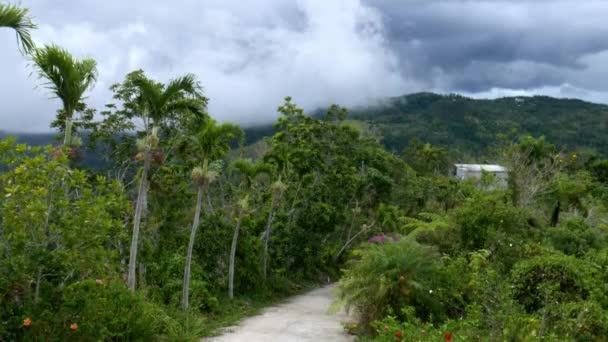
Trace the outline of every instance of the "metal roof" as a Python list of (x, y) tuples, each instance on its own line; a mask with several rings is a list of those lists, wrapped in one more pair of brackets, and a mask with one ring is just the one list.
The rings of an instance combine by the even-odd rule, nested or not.
[(483, 170), (489, 172), (507, 172), (506, 168), (502, 166), (494, 164), (453, 164), (459, 169), (463, 169), (467, 171), (481, 172)]

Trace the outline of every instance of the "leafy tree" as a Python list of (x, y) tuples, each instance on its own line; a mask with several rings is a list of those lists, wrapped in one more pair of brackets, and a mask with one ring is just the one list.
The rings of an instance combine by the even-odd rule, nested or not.
[(37, 26), (29, 15), (29, 8), (22, 8), (16, 5), (10, 4), (0, 3), (0, 27), (7, 27), (15, 30), (21, 51), (26, 54), (34, 51), (35, 47), (30, 31), (36, 29)]

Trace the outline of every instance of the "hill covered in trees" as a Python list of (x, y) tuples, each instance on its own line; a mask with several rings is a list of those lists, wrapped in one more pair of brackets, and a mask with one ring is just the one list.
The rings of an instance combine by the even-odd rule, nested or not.
[[(544, 96), (522, 97), (507, 97), (495, 99), (474, 99), (454, 94), (446, 95), (425, 92), (384, 99), (372, 105), (352, 109), (349, 114), (350, 124), (363, 129), (381, 138), (382, 143), (391, 151), (401, 153), (413, 138), (454, 151), (478, 156), (495, 143), (499, 134), (503, 134), (516, 130), (518, 134), (528, 134), (534, 136), (544, 136), (563, 150), (592, 150), (608, 155), (608, 136), (604, 133), (608, 126), (608, 105), (592, 103), (577, 99), (561, 99)], [(246, 134), (246, 146), (276, 133), (271, 124), (243, 128)], [(21, 133), (16, 135), (19, 141), (33, 145), (38, 145), (58, 142), (54, 133)], [(320, 110), (312, 114), (316, 117), (322, 117), (326, 111)], [(0, 130), (0, 138), (9, 134)]]
[(387, 99), (375, 105), (354, 109), (350, 117), (365, 122), (371, 131), (382, 137), (384, 145), (390, 150), (401, 152), (412, 138), (417, 138), (425, 142), (444, 147), (479, 154), (496, 140), (496, 135), (506, 133), (515, 129), (521, 134), (529, 134), (535, 136), (543, 135), (562, 149), (570, 150), (591, 148), (608, 155), (608, 137), (604, 133), (608, 127), (608, 106), (575, 99), (560, 99), (544, 96), (522, 97), (508, 97), (496, 99), (473, 99), (457, 95), (442, 95), (431, 93), (417, 93)]

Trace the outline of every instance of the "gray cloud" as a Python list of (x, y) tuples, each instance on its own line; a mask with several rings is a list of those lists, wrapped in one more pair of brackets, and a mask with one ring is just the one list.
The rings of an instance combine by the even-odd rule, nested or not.
[[(188, 72), (198, 75), (211, 99), (210, 111), (216, 118), (248, 124), (269, 122), (276, 117), (275, 109), (285, 95), (292, 95), (299, 104), (311, 109), (334, 101), (351, 107), (375, 98), (425, 90), (456, 92), (483, 97), (540, 93), (558, 96), (578, 96), (601, 102), (607, 100), (608, 86), (604, 81), (608, 75), (608, 28), (602, 21), (608, 14), (608, 2), (589, 0), (575, 5), (569, 0), (460, 1), (452, 0), (300, 0), (296, 1), (270, 0), (229, 1), (225, 0), (189, 0), (180, 2), (132, 0), (81, 1), (73, 0), (24, 0), (23, 5), (30, 8), (40, 26), (34, 35), (39, 43), (56, 42), (79, 56), (91, 56), (99, 62), (100, 80), (87, 101), (98, 108), (110, 100), (109, 85), (122, 79), (127, 72), (141, 67), (153, 77), (163, 80)], [(50, 100), (43, 89), (35, 88), (37, 81), (18, 52), (13, 33), (3, 28), (0, 32), (0, 129), (45, 131), (59, 105), (58, 100)]]

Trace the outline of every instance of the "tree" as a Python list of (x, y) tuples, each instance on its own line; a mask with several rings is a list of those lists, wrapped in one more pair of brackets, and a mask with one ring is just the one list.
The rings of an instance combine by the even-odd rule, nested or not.
[(281, 199), (282, 195), (286, 188), (286, 184), (281, 181), (280, 175), (279, 178), (271, 184), (270, 188), (271, 192), (271, 199), (268, 217), (266, 226), (266, 230), (264, 234), (264, 249), (262, 259), (263, 274), (265, 281), (267, 278), (267, 261), (269, 245), (270, 236), (272, 232), (272, 225), (274, 216), (275, 202), (278, 207), (278, 204)]
[(35, 45), (30, 33), (30, 30), (36, 29), (37, 25), (32, 21), (32, 17), (29, 14), (29, 8), (21, 8), (15, 5), (9, 4), (4, 4), (0, 3), (0, 27), (6, 27), (14, 29), (18, 40), (20, 49), (22, 53), (28, 54), (35, 49)]
[(244, 215), (249, 208), (249, 194), (257, 176), (269, 173), (269, 166), (261, 162), (254, 163), (243, 159), (240, 159), (234, 162), (233, 166), (242, 176), (241, 186), (243, 195), (238, 202), (238, 207), (237, 222), (235, 228), (231, 245), (229, 268), (229, 297), (231, 300), (234, 296), (234, 279), (235, 261), (237, 244), (242, 220)]
[[(197, 186), (197, 197), (194, 217), (188, 247), (185, 265), (183, 290), (182, 297), (182, 308), (187, 309), (189, 305), (189, 292), (190, 276), (192, 256), (196, 233), (199, 224), (203, 194), (209, 185), (215, 180), (219, 173), (220, 164), (217, 159), (222, 158), (230, 149), (230, 143), (235, 139), (241, 144), (244, 138), (244, 132), (236, 125), (229, 123), (218, 125), (214, 119), (207, 118), (200, 126), (197, 133), (193, 136), (188, 136), (188, 139), (182, 145), (184, 150), (199, 163), (202, 158), (202, 165), (192, 169), (192, 178)], [(210, 160), (216, 160), (215, 162), (210, 162)]]
[(64, 145), (69, 146), (78, 142), (72, 138), (72, 122), (74, 113), (77, 109), (83, 99), (84, 93), (92, 88), (97, 79), (97, 65), (94, 59), (88, 58), (81, 60), (76, 59), (66, 50), (54, 45), (49, 45), (34, 50), (32, 58), (40, 78), (48, 81), (44, 84), (54, 97), (61, 99), (63, 106), (63, 111), (59, 115), (64, 115), (65, 129)]
[(127, 75), (124, 83), (115, 85), (111, 88), (115, 93), (115, 98), (122, 100), (124, 109), (118, 113), (122, 116), (131, 119), (138, 117), (144, 121), (144, 137), (138, 141), (139, 157), (144, 163), (140, 178), (133, 225), (133, 233), (132, 237), (128, 270), (127, 282), (131, 290), (135, 290), (136, 283), (135, 274), (140, 225), (146, 199), (148, 186), (148, 176), (153, 159), (157, 162), (161, 162), (163, 158), (161, 147), (161, 135), (160, 128), (165, 128), (186, 117), (191, 116), (201, 118), (205, 115), (207, 100), (203, 95), (202, 90), (194, 75), (190, 74), (173, 79), (166, 84), (160, 83), (146, 77), (142, 70), (138, 70)]

